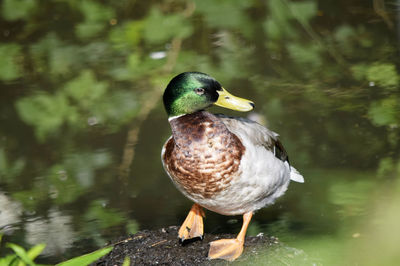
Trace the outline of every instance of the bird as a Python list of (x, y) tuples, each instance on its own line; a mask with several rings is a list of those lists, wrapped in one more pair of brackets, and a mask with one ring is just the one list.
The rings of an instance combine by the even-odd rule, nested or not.
[(257, 123), (246, 118), (234, 117), (207, 112), (206, 108), (214, 105), (242, 112), (250, 111), (255, 107), (254, 102), (232, 95), (214, 78), (204, 73), (198, 72), (184, 72), (171, 79), (166, 88), (163, 95), (163, 101), (172, 133), (163, 146), (161, 153), (162, 165), (177, 189), (194, 203), (178, 232), (178, 237), (181, 242), (191, 239), (203, 238), (204, 230), (203, 220), (204, 214), (204, 208), (226, 216), (243, 215), (243, 223), (240, 231), (235, 239), (222, 239), (211, 242), (208, 254), (208, 259), (221, 259), (232, 261), (242, 255), (247, 228), (255, 211), (271, 204), (286, 191), (290, 180), (304, 183), (304, 178), (289, 162), (288, 156), (276, 133)]

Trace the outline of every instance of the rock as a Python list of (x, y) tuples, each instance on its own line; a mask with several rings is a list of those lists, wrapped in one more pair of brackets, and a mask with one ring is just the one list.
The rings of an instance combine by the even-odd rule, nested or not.
[[(179, 243), (177, 236), (179, 227), (175, 226), (152, 231), (148, 230), (144, 230), (128, 237), (120, 240), (113, 244), (114, 248), (111, 252), (92, 265), (103, 266), (108, 266), (121, 265), (127, 255), (130, 259), (131, 265), (211, 265), (220, 264), (223, 260), (208, 260), (207, 256), (209, 247), (209, 242), (219, 239), (226, 238), (235, 238), (235, 235), (225, 234), (218, 235), (206, 234), (203, 240), (199, 239), (195, 239), (189, 242), (185, 242), (183, 245)], [(250, 236), (246, 237), (244, 252), (240, 258), (235, 261), (239, 262), (244, 261), (258, 253), (262, 249), (264, 250), (270, 246), (276, 246), (280, 244), (275, 237), (268, 237), (261, 234), (257, 236)]]

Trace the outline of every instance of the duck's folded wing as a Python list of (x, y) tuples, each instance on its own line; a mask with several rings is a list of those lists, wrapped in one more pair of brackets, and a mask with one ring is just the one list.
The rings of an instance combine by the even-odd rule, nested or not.
[(297, 182), (304, 183), (304, 178), (294, 167), (290, 166), (288, 156), (282, 144), (278, 138), (279, 135), (254, 121), (244, 118), (235, 117), (231, 117), (221, 114), (215, 114), (226, 125), (229, 130), (240, 138), (245, 138), (251, 142), (254, 145), (258, 146), (258, 145), (262, 146), (266, 149), (274, 154), (276, 158), (277, 158), (284, 162), (287, 162), (291, 170), (290, 175), (291, 180)]

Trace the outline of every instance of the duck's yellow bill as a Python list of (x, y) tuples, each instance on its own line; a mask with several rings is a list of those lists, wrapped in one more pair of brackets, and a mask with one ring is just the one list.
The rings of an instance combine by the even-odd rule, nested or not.
[(252, 101), (238, 97), (235, 96), (226, 91), (223, 87), (221, 91), (217, 91), (219, 95), (219, 96), (218, 100), (214, 103), (215, 105), (238, 111), (240, 111), (244, 112), (252, 110), (254, 108), (254, 104)]

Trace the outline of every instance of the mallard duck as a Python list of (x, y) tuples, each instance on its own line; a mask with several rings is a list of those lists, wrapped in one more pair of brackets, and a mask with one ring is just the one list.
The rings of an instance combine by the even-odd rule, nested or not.
[(163, 95), (164, 104), (172, 131), (172, 135), (164, 144), (161, 155), (164, 168), (175, 185), (185, 196), (194, 202), (193, 206), (178, 233), (178, 237), (182, 242), (189, 239), (203, 237), (203, 224), (204, 208), (223, 215), (243, 215), (243, 226), (235, 239), (222, 239), (211, 242), (208, 256), (211, 260), (218, 258), (233, 261), (242, 254), (246, 231), (253, 214), (257, 210), (272, 203), (285, 192), (290, 181), (304, 182), (303, 178), (296, 169), (289, 164), (287, 153), (278, 139), (278, 135), (261, 125), (248, 119), (209, 113), (205, 109), (213, 104), (219, 106), (239, 111), (251, 111), (254, 107), (254, 102), (231, 95), (213, 78), (206, 74), (197, 72), (184, 72), (174, 77), (169, 83)]

